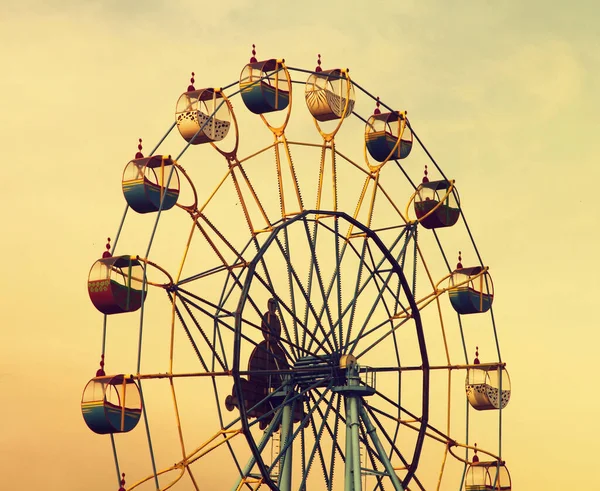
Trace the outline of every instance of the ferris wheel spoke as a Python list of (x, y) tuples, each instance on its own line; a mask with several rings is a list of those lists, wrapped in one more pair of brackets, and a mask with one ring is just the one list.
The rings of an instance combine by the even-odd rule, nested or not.
[[(330, 470), (330, 475), (333, 475), (334, 459), (336, 450), (343, 459), (345, 458), (337, 438), (338, 434), (339, 422), (342, 418), (340, 411), (342, 398), (338, 395), (336, 405), (334, 426), (333, 430), (327, 421), (321, 408), (317, 406), (317, 411), (321, 419), (325, 421), (326, 429), (332, 440), (333, 449), (331, 457)], [(308, 394), (313, 403), (316, 404), (316, 397), (312, 394)], [(314, 392), (320, 396), (321, 394), (319, 390), (315, 388)]]
[[(334, 228), (332, 228), (322, 221), (315, 221), (313, 224), (313, 235), (316, 235), (317, 226), (323, 227), (333, 234), (335, 238), (335, 267), (323, 296), (323, 302), (319, 310), (317, 317), (317, 322), (321, 324), (323, 317), (327, 310), (329, 304), (329, 300), (334, 287), (336, 285), (338, 320), (331, 324), (331, 329), (325, 335), (326, 339), (332, 337), (336, 340), (335, 330), (339, 331), (339, 339), (343, 340), (342, 317), (343, 319), (342, 308), (341, 266), (347, 244), (346, 240), (340, 252), (339, 241), (342, 237), (339, 232), (339, 217), (335, 216)], [(311, 262), (309, 275), (312, 277), (314, 266)]]
[[(313, 342), (317, 343), (316, 351), (318, 352), (326, 341), (331, 354), (337, 350), (337, 343), (335, 335), (331, 336), (332, 332), (326, 330), (322, 322), (322, 312), (325, 311), (329, 322), (329, 326), (333, 325), (329, 308), (328, 299), (325, 294), (321, 272), (319, 265), (316, 259), (315, 249), (315, 245), (317, 241), (319, 227), (318, 222), (314, 221), (312, 236), (306, 218), (304, 218), (303, 222), (309, 249), (310, 249), (310, 260), (306, 294), (307, 307), (312, 314), (316, 325), (312, 331), (307, 330), (307, 334), (310, 339), (307, 347), (308, 351), (312, 348)], [(316, 276), (316, 278), (322, 301), (321, 310), (321, 314), (317, 314), (312, 298), (313, 280)], [(319, 330), (323, 336), (320, 342), (316, 340)], [(332, 343), (330, 338), (334, 338)]]
[[(288, 266), (287, 271), (288, 287), (290, 302), (290, 307), (292, 312), (296, 312), (296, 302), (294, 292), (294, 279), (291, 271)], [(287, 227), (283, 229), (284, 235), (284, 254), (287, 260), (288, 265), (290, 263), (289, 259), (291, 256), (290, 243), (288, 231)], [(292, 318), (294, 340), (294, 344), (298, 345), (299, 340), (298, 333), (298, 326), (299, 320), (295, 314)], [(296, 356), (299, 356), (299, 352), (296, 352)], [(283, 316), (279, 317), (283, 319)]]
[(178, 318), (187, 337), (190, 342), (195, 353), (205, 371), (209, 371), (208, 367), (203, 358), (194, 340), (194, 339), (183, 318), (180, 310), (176, 304), (174, 303), (172, 294), (167, 291), (167, 294), (175, 310), (175, 313)]
[[(299, 323), (305, 332), (307, 329), (306, 324), (300, 324), (300, 320), (295, 314), (296, 310), (295, 306), (294, 285), (298, 288), (314, 316), (316, 312), (308, 294), (304, 288), (298, 274), (291, 261), (289, 253), (289, 244), (287, 234), (287, 228), (284, 228), (284, 235), (286, 242), (286, 246), (282, 245), (280, 239), (276, 238), (277, 245), (286, 262), (286, 268), (288, 276), (288, 286), (292, 303), (287, 309), (288, 313), (293, 312), (292, 319), (294, 326), (294, 334), (297, 339), (297, 327)], [(285, 326), (285, 316), (281, 316), (282, 320)], [(286, 329), (286, 333), (289, 337), (289, 333)], [(296, 356), (300, 356), (300, 352), (298, 352)], [(318, 324), (318, 319), (315, 319)]]
[(336, 406), (334, 414), (335, 415), (333, 435), (328, 425), (328, 430), (332, 439), (333, 445), (330, 463), (329, 474), (331, 477), (330, 482), (330, 486), (328, 491), (332, 491), (332, 484), (334, 480), (336, 450), (342, 459), (345, 459), (344, 455), (342, 454), (341, 449), (338, 443), (340, 415), (341, 403), (342, 398), (338, 394)]
[(389, 287), (389, 282), (397, 277), (390, 271), (387, 276), (383, 281), (383, 285), (379, 286), (377, 280), (378, 275), (372, 275), (373, 281), (376, 286), (377, 294), (374, 299), (371, 307), (368, 313), (365, 317), (362, 325), (360, 329), (353, 340), (348, 342), (347, 347), (349, 347), (349, 353), (353, 354), (360, 342), (365, 339), (365, 331), (379, 305), (383, 304), (388, 313), (388, 318), (375, 326), (370, 332), (375, 332), (387, 324), (391, 325), (391, 329), (378, 341), (370, 345), (367, 349), (362, 351), (360, 355), (356, 355), (358, 358), (367, 352), (392, 333), (403, 323), (402, 320), (398, 326), (394, 327), (392, 319), (389, 310), (385, 301), (385, 293), (389, 293), (390, 297), (393, 293)]
[(359, 427), (361, 435), (361, 440), (363, 443), (366, 452), (366, 456), (368, 457), (373, 470), (375, 471), (375, 477), (377, 481), (376, 487), (374, 488), (375, 490), (379, 489), (384, 491), (383, 482), (383, 477), (380, 473), (377, 465), (377, 461), (381, 462), (379, 457), (373, 450), (369, 442), (366, 431), (364, 426), (364, 422), (361, 421), (360, 427)]
[[(323, 279), (316, 252), (316, 246), (318, 238), (318, 221), (313, 222), (315, 223), (312, 236), (306, 217), (304, 217), (303, 222), (308, 245), (310, 249), (310, 256), (311, 264), (310, 268), (311, 272), (316, 272), (316, 277), (323, 304), (329, 325), (330, 326), (334, 325), (332, 314), (329, 307), (328, 297), (325, 294), (325, 289)], [(332, 351), (336, 351), (339, 349), (338, 340), (333, 329), (330, 330), (334, 346), (332, 347), (328, 339), (329, 337), (325, 331), (319, 318), (316, 318), (317, 325), (315, 329), (320, 328), (322, 331), (330, 346)]]
[[(406, 318), (401, 320), (396, 324), (392, 324), (389, 330), (372, 342), (365, 348), (359, 353), (354, 355), (359, 359), (366, 354), (376, 347), (382, 342), (391, 336), (394, 336), (396, 331), (411, 319)], [(354, 348), (359, 343), (357, 342), (365, 338), (367, 334), (361, 333), (362, 338), (357, 338), (353, 344), (350, 350), (351, 354), (354, 350)], [(382, 328), (380, 327), (376, 327), (371, 330), (367, 333), (369, 334), (373, 333)], [(384, 323), (391, 322), (389, 319), (388, 321), (384, 321)]]
[[(260, 343), (243, 333), (240, 333), (241, 338), (252, 345), (256, 348), (265, 352), (267, 352), (266, 349), (261, 346), (260, 347)], [(231, 326), (221, 318), (216, 318), (216, 323), (220, 326), (225, 328), (234, 334), (236, 331), (235, 326)], [(212, 315), (207, 310), (203, 308), (199, 305), (189, 300), (184, 301), (201, 312), (209, 316)], [(258, 325), (250, 321), (243, 319), (243, 324), (247, 325), (252, 327), (258, 331), (263, 332), (263, 329)], [(268, 352), (283, 362), (286, 360), (275, 354)], [(280, 340), (280, 341), (285, 343), (285, 340)], [(215, 330), (219, 331), (218, 329)]]
[[(308, 334), (311, 339), (314, 339), (317, 344), (317, 348), (321, 348), (325, 340), (320, 340), (311, 332), (306, 327), (297, 317), (295, 313), (282, 298), (278, 296), (276, 292), (270, 289), (270, 287), (260, 274), (255, 271), (254, 276), (267, 290), (272, 297), (277, 301), (278, 308), (283, 309), (290, 317), (295, 318), (299, 325), (303, 328), (303, 332)], [(290, 339), (289, 332), (286, 332), (287, 338), (280, 338), (280, 342), (295, 348), (298, 355), (302, 354), (305, 355), (314, 356), (319, 359), (326, 360), (323, 356), (318, 354), (318, 349), (315, 351), (310, 351), (310, 349), (306, 348), (302, 345), (295, 345)], [(302, 290), (303, 296), (306, 293)]]
[(323, 451), (320, 442), (322, 435), (327, 423), (327, 417), (333, 406), (333, 394), (327, 401), (325, 412), (317, 431), (316, 422), (314, 415), (315, 410), (319, 407), (319, 405), (324, 399), (327, 393), (331, 391), (331, 383), (322, 394), (319, 394), (319, 399), (313, 400), (313, 404), (310, 409), (311, 427), (314, 440), (314, 444), (309, 456), (306, 469), (300, 487), (302, 490), (306, 485), (306, 481), (309, 475), (316, 454), (318, 454), (327, 488), (330, 486), (330, 477), (327, 472), (327, 468)]
[[(219, 355), (214, 346), (209, 339), (191, 310), (186, 300), (182, 297), (181, 297), (183, 305), (187, 313), (200, 333), (205, 342), (213, 354), (214, 357), (223, 370), (227, 370), (227, 367)], [(175, 304), (176, 312), (193, 347), (199, 358), (201, 356), (196, 344), (191, 335), (181, 315), (177, 306)], [(200, 361), (207, 371), (208, 369), (203, 361)], [(214, 372), (214, 367), (211, 368)]]
[[(221, 352), (223, 366), (228, 366), (227, 358), (227, 354), (220, 330), (218, 326), (226, 327), (228, 330), (233, 331), (234, 327), (227, 324), (222, 315), (213, 314), (212, 312), (186, 297), (189, 296), (201, 302), (211, 304), (210, 302), (206, 302), (205, 299), (184, 290), (179, 290), (179, 296), (187, 311), (190, 306), (197, 310), (204, 315), (213, 320), (213, 341), (207, 340), (208, 345), (214, 354), (218, 356), (216, 346), (219, 345)], [(184, 294), (180, 295), (182, 291)]]
[[(384, 427), (375, 414), (372, 407), (367, 404), (363, 404), (363, 411), (372, 418), (380, 432), (384, 437), (390, 447), (390, 456), (387, 460), (391, 460), (392, 455), (396, 455), (400, 460), (409, 473), (411, 472), (411, 465), (416, 464), (413, 462), (409, 463), (393, 440), (389, 436), (387, 432)], [(411, 479), (409, 478), (405, 478), (405, 483)]]

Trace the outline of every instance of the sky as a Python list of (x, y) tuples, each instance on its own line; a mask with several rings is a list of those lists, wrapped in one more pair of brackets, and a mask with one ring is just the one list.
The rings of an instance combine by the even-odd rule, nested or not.
[[(259, 58), (285, 58), (287, 65), (313, 70), (319, 52), (325, 66), (348, 67), (354, 80), (391, 106), (406, 109), (414, 128), (447, 175), (455, 178), (476, 243), (493, 275), (496, 290), (495, 313), (502, 353), (513, 383), (512, 399), (504, 414), (502, 451), (517, 489), (562, 489), (587, 486), (596, 480), (600, 400), (596, 388), (595, 363), (599, 337), (594, 316), (599, 290), (597, 282), (600, 208), (592, 186), (600, 177), (597, 162), (600, 56), (595, 2), (582, 0), (567, 5), (536, 1), (406, 1), (267, 3), (237, 1), (208, 8), (187, 0), (52, 2), (4, 0), (0, 6), (0, 104), (4, 167), (0, 190), (4, 282), (0, 285), (0, 388), (3, 395), (0, 423), (0, 466), (4, 488), (117, 490), (110, 440), (92, 435), (81, 419), (79, 404), (82, 389), (98, 368), (102, 317), (90, 304), (86, 290), (87, 272), (118, 228), (124, 207), (120, 184), (121, 171), (134, 153), (139, 136), (148, 152), (172, 124), (175, 104), (194, 70), (197, 87), (223, 86), (236, 81), (255, 43)], [(224, 171), (200, 150), (185, 154), (180, 163), (197, 173), (200, 188), (207, 193)], [(109, 340), (124, 365), (134, 359), (135, 320), (116, 320), (120, 335)], [(175, 220), (160, 229), (156, 255), (176, 267), (181, 253), (170, 253), (169, 238), (186, 236), (189, 227)], [(258, 139), (270, 144), (266, 130), (244, 113), (243, 103), (234, 100), (245, 151)], [(150, 234), (151, 218), (127, 219), (122, 243), (143, 249)], [(307, 113), (297, 108), (289, 125), (299, 140), (317, 141)], [(340, 134), (340, 146), (362, 160), (361, 132)], [(152, 401), (159, 427), (172, 418), (158, 393)], [(123, 450), (124, 465), (135, 469), (143, 441)], [(151, 343), (145, 355), (149, 365), (165, 365)], [(409, 172), (418, 180), (425, 162), (422, 153)], [(181, 386), (184, 400), (193, 406), (200, 396)], [(165, 142), (177, 154), (183, 145), (177, 134)], [(453, 241), (446, 254), (454, 261), (459, 244)], [(165, 448), (176, 444), (172, 436), (159, 441)], [(441, 489), (457, 489), (458, 484), (447, 482)]]

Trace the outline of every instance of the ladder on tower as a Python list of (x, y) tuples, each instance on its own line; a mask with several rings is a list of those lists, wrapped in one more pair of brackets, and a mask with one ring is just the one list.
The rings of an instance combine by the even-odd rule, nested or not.
[[(271, 462), (272, 464), (280, 453), (281, 449), (281, 431), (280, 429), (272, 433), (271, 442)], [(279, 475), (279, 471), (281, 463), (281, 458), (276, 466), (271, 470), (270, 476), (272, 480), (275, 484), (278, 484)]]

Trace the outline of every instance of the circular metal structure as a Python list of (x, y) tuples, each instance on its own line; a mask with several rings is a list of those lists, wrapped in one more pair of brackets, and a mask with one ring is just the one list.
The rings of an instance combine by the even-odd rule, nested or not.
[[(491, 279), (472, 237), (456, 188), (421, 142), (405, 111), (393, 109), (351, 80), (347, 69), (321, 70), (321, 57), (314, 71), (290, 67), (279, 57), (258, 61), (255, 48), (238, 81), (221, 88), (195, 89), (195, 78), (176, 104), (176, 121), (147, 159), (139, 152), (127, 167), (122, 183), (128, 205), (114, 240), (89, 274), (90, 299), (103, 314), (101, 367), (93, 381), (116, 381), (139, 392), (141, 413), (126, 413), (126, 404), (117, 405), (110, 425), (101, 411), (115, 403), (104, 396), (105, 390), (83, 400), (100, 415), (100, 433), (110, 433), (119, 487), (126, 489), (267, 489), (280, 490), (475, 489), (474, 472), (485, 467), (485, 484), (509, 490), (511, 484), (493, 474), (508, 471), (502, 456), (502, 415), (510, 393), (510, 382), (500, 351), (492, 307)], [(170, 434), (151, 423), (168, 415), (174, 423)], [(140, 231), (149, 216), (153, 223), (147, 240)], [(455, 268), (449, 263), (459, 247), (464, 251)], [(125, 416), (144, 419), (133, 431)], [(124, 330), (128, 324), (140, 329), (135, 339)], [(104, 359), (108, 368), (118, 365), (117, 375), (105, 375)], [(148, 458), (127, 458), (148, 447)], [(429, 182), (427, 164), (440, 176)], [(351, 154), (337, 148), (359, 143)], [(104, 298), (113, 281), (118, 292)], [(479, 463), (477, 452), (486, 456), (485, 466)], [(158, 291), (145, 303), (150, 287)], [(498, 418), (480, 418), (481, 410)], [(479, 352), (486, 353), (485, 363), (478, 361)], [(463, 254), (472, 264), (463, 269)], [(170, 148), (184, 145), (179, 155)]]

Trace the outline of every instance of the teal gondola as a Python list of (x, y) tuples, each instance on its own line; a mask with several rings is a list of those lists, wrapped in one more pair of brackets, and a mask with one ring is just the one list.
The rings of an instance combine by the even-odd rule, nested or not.
[(92, 431), (98, 434), (107, 434), (128, 432), (135, 428), (141, 416), (141, 399), (139, 389), (135, 381), (122, 375), (104, 376), (96, 377), (87, 384), (84, 390), (81, 403), (82, 414), (85, 422)]
[(486, 268), (478, 266), (466, 268), (457, 268), (452, 274), (450, 278), (449, 295), (452, 306), (459, 314), (468, 314), (485, 312), (489, 310), (493, 301), (493, 286), (491, 278)]
[(399, 112), (380, 113), (378, 108), (369, 119), (365, 128), (365, 141), (367, 149), (372, 158), (378, 162), (384, 162), (390, 160), (404, 159), (410, 154), (413, 143), (413, 136), (404, 114)]
[(455, 189), (451, 189), (452, 183), (446, 180), (428, 182), (425, 177), (423, 181), (417, 189), (414, 199), (414, 208), (417, 218), (422, 226), (427, 229), (431, 229), (447, 227), (454, 225), (460, 216), (460, 208)]
[[(180, 191), (180, 185), (178, 173), (170, 157), (158, 155), (146, 158), (136, 158), (128, 163), (123, 173), (122, 186), (124, 196), (129, 206), (138, 213), (144, 213), (157, 212), (160, 208), (164, 211), (171, 209), (176, 204)], [(164, 199), (161, 205), (164, 194)]]
[(140, 261), (130, 256), (117, 256), (113, 257), (109, 255), (95, 262), (90, 271), (88, 278), (88, 292), (93, 305), (101, 312), (108, 315), (136, 311), (141, 307), (142, 301), (147, 296), (143, 293), (142, 284), (144, 269)]
[(271, 112), (284, 110), (288, 107), (290, 99), (290, 81), (286, 72), (283, 68), (283, 64), (281, 60), (272, 59), (261, 61), (256, 61), (254, 57), (250, 63), (245, 66), (240, 75), (240, 91), (243, 102), (250, 111), (256, 114), (262, 114)]

